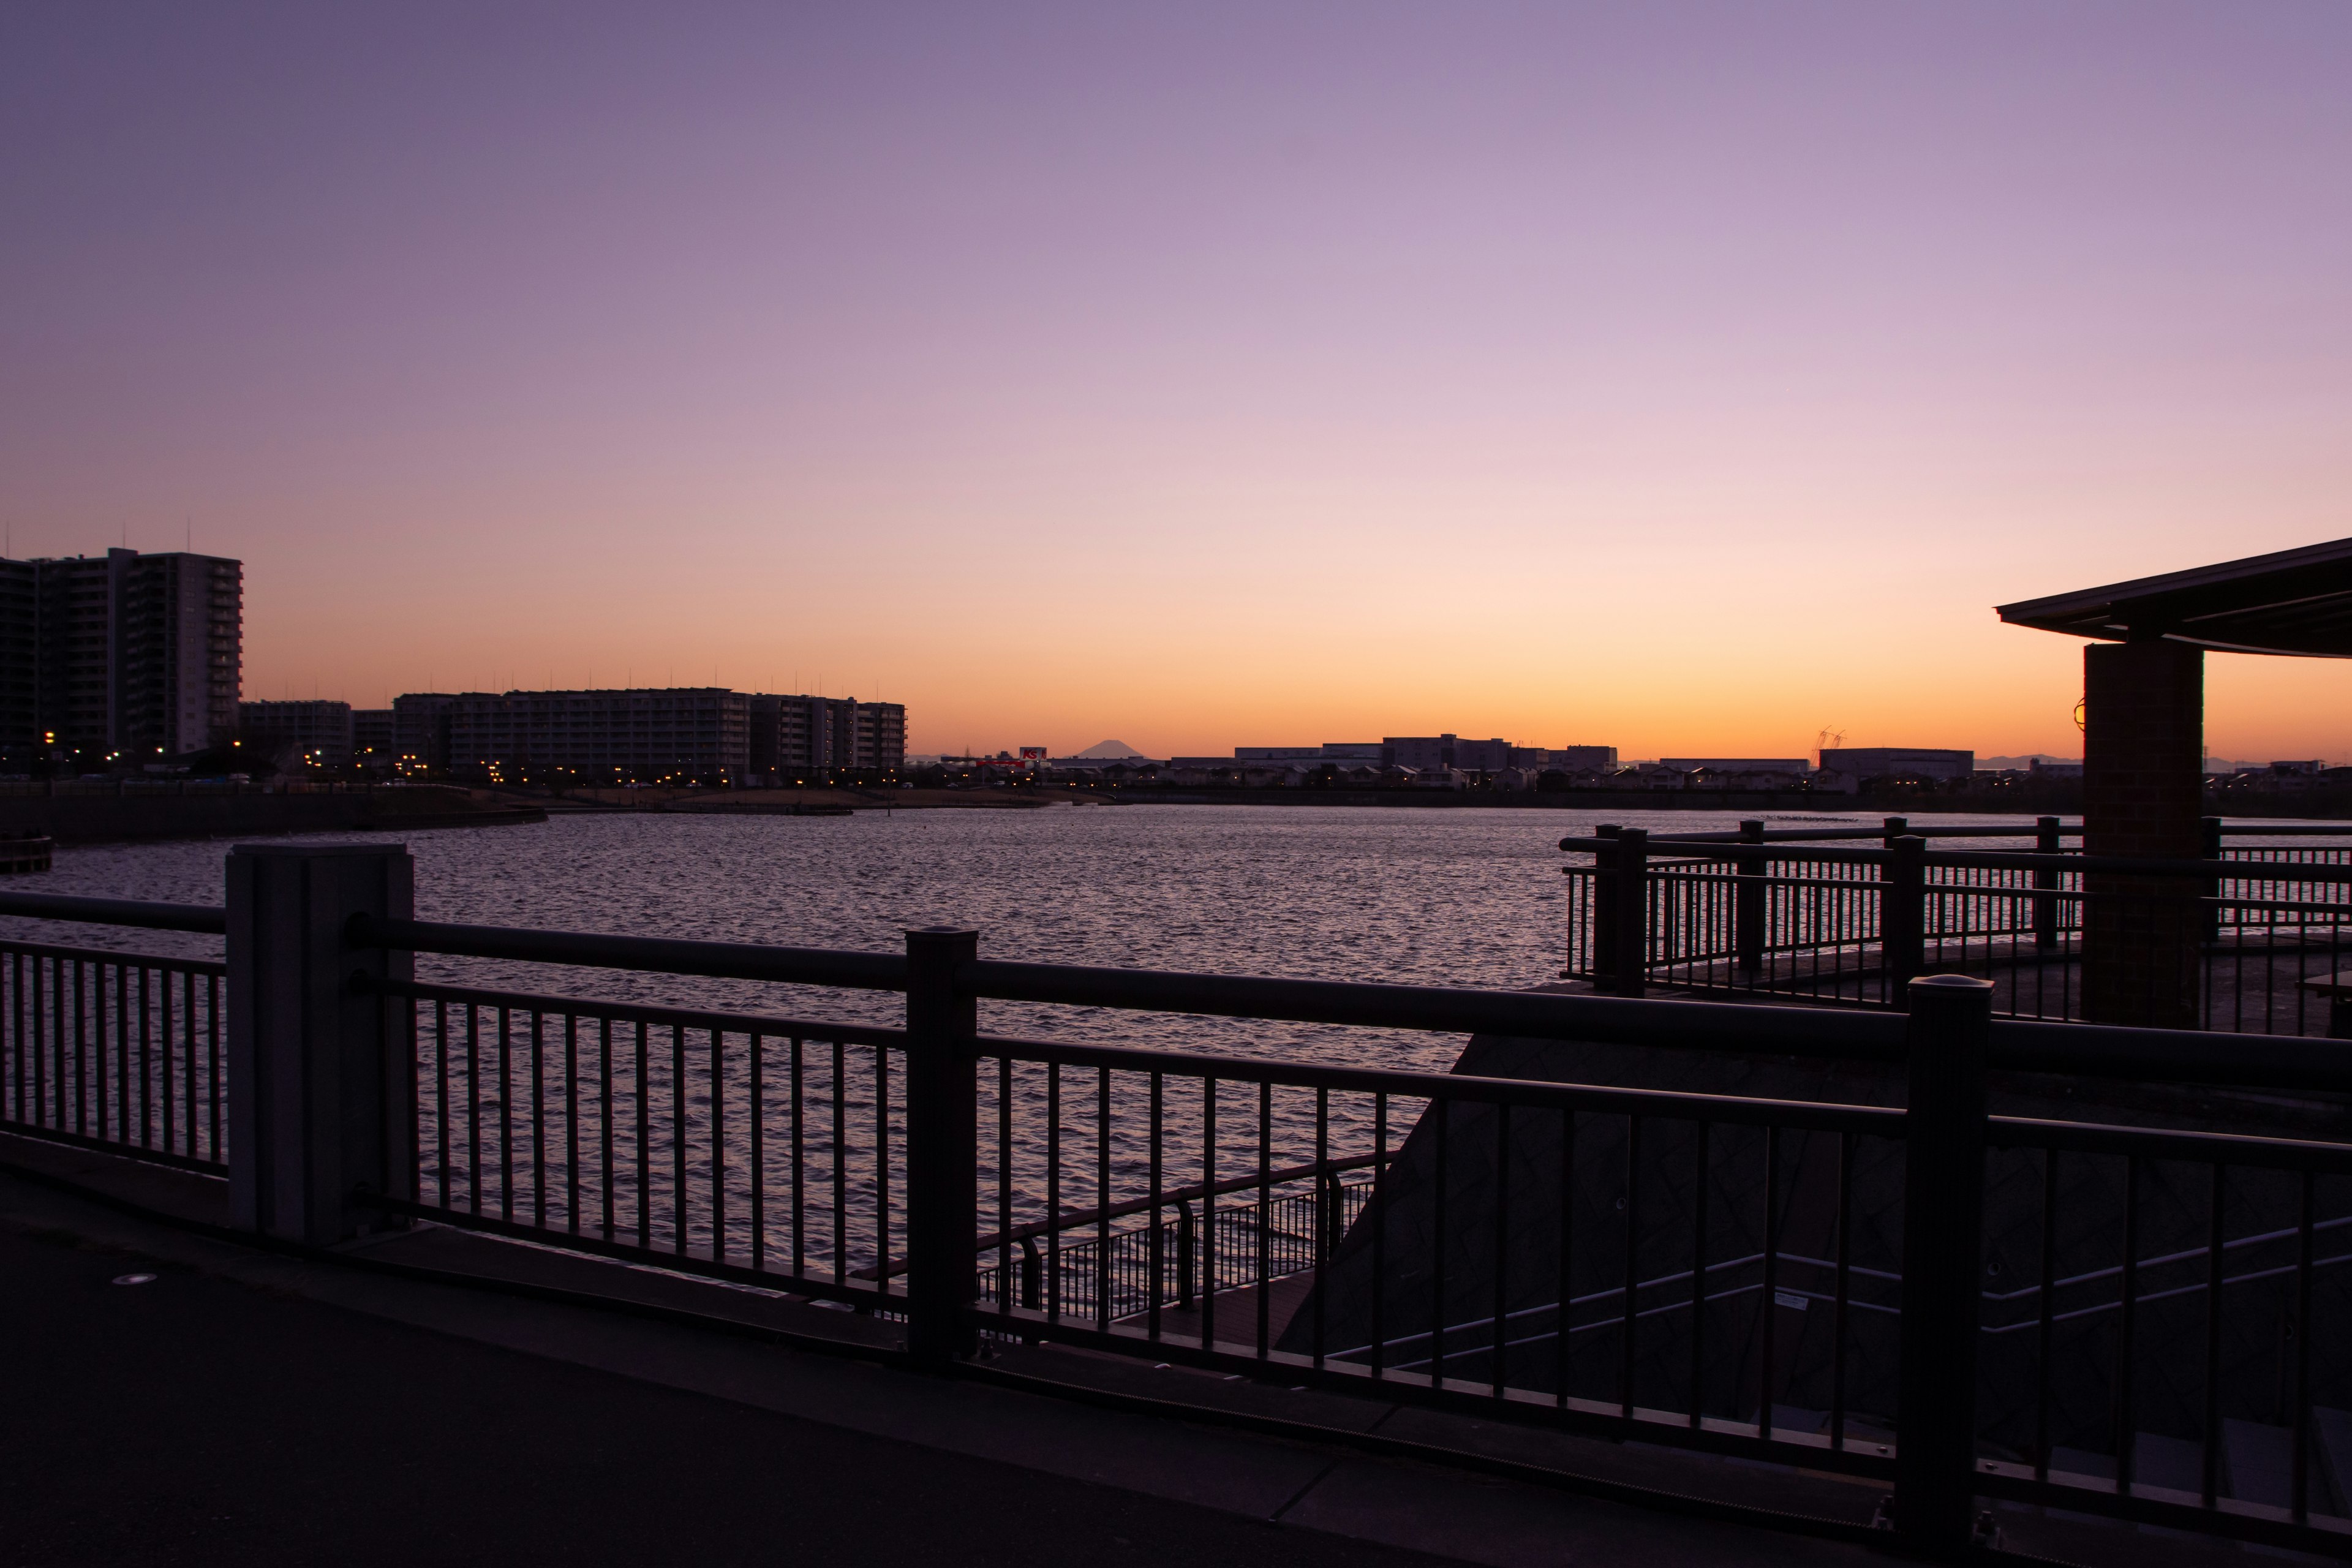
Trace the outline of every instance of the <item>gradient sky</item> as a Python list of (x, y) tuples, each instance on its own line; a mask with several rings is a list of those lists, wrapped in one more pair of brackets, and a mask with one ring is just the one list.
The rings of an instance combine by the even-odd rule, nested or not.
[[(1160, 754), (1439, 731), (1657, 753), (1809, 753), (1825, 726), (1852, 742), (2077, 753), (2078, 643), (1996, 624), (1990, 605), (2352, 533), (2352, 5), (2305, 3), (1142, 5), (117, 5), (27, 1), (0, 10), (0, 510), (16, 555), (194, 545), (247, 562), (247, 695), (383, 699), (407, 689), (710, 681), (904, 700), (915, 751), (1123, 739)], [(2222, 756), (2352, 755), (2352, 666), (2212, 656), (2210, 748)]]

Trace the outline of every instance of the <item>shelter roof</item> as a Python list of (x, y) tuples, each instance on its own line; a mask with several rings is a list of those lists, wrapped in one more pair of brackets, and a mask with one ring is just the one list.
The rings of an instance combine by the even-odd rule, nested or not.
[(2352, 538), (2171, 574), (1997, 606), (2002, 621), (2084, 637), (2114, 640), (2169, 639), (2215, 650), (2294, 656), (2352, 658)]

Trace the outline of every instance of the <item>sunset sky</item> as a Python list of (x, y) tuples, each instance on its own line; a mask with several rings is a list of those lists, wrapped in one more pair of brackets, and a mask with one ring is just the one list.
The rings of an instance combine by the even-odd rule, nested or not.
[[(1157, 754), (1443, 731), (1655, 754), (1809, 754), (1825, 726), (1852, 742), (2078, 754), (2079, 643), (1996, 623), (1992, 604), (2352, 534), (2352, 4), (1228, 5), (364, 5), (17, 4), (0, 11), (0, 513), (14, 556), (194, 546), (246, 561), (246, 695), (383, 700), (404, 689), (710, 682), (904, 700), (916, 752), (1124, 739)], [(2209, 748), (2223, 757), (2352, 756), (2352, 666), (2214, 655), (2209, 661)]]

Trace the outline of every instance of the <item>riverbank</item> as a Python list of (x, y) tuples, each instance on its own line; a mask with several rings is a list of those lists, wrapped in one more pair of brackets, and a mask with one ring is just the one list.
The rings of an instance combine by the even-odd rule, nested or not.
[(309, 794), (234, 793), (117, 795), (87, 794), (0, 795), (0, 838), (39, 834), (59, 844), (88, 844), (347, 831), (415, 832), (442, 828), (510, 826), (543, 822), (547, 813), (538, 805), (493, 799), (485, 793), (436, 788)]

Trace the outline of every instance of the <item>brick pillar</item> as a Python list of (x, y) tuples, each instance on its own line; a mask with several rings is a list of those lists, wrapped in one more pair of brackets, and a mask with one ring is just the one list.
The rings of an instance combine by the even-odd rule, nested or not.
[[(2178, 643), (2150, 640), (2085, 645), (2084, 851), (2093, 856), (2195, 858), (2202, 854), (2202, 650)], [(2094, 1022), (2192, 1029), (2199, 1025), (2199, 883), (2193, 879), (2145, 878), (2103, 873), (2085, 878), (2084, 997), (2086, 1016)]]

